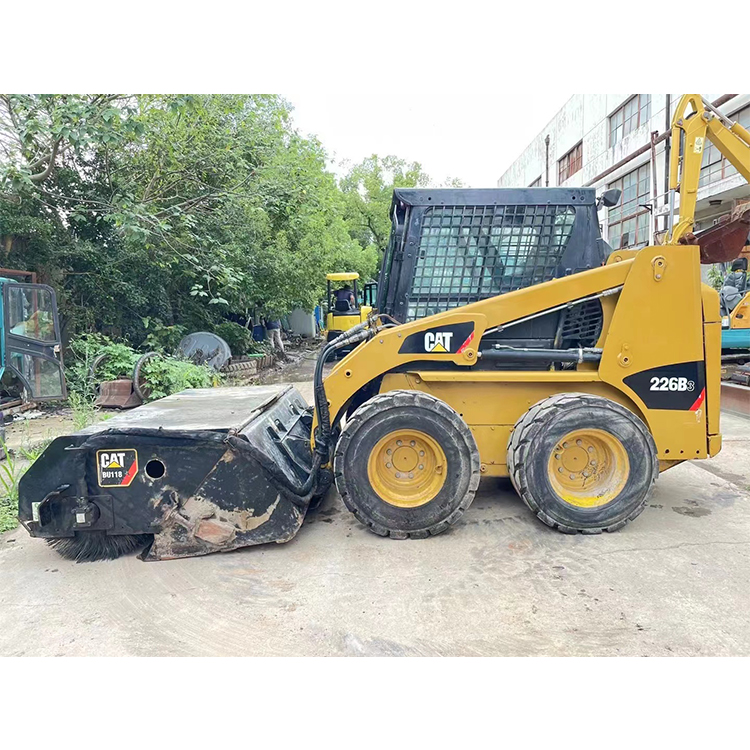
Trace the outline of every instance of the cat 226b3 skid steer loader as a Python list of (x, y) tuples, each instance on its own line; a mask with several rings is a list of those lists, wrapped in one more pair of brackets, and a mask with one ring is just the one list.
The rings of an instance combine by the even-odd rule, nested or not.
[[(534, 264), (538, 247), (557, 247), (555, 258), (544, 252), (544, 272), (561, 265), (566, 243), (540, 243), (567, 231), (569, 211), (549, 211), (542, 191), (539, 210), (513, 210), (509, 229), (497, 233), (508, 242), (526, 239), (524, 250), (513, 255), (512, 274), (526, 274), (530, 284), (510, 291), (501, 288), (505, 271), (487, 277), (488, 290), (500, 285), (494, 295), (400, 324), (382, 310), (324, 347), (315, 366), (315, 404), (311, 410), (292, 387), (186, 391), (53, 442), (20, 482), (20, 518), (31, 534), (51, 541), (62, 553), (77, 560), (111, 556), (142, 546), (144, 559), (174, 558), (293, 538), (312, 499), (325, 493), (334, 479), (345, 505), (373, 532), (395, 538), (422, 538), (446, 530), (470, 506), (481, 476), (509, 476), (525, 504), (541, 521), (566, 533), (614, 531), (639, 515), (658, 473), (686, 460), (708, 458), (720, 450), (719, 412), (721, 323), (717, 293), (700, 280), (701, 249), (690, 236), (703, 140), (710, 137), (747, 179), (750, 175), (750, 134), (717, 114), (698, 95), (685, 97), (673, 122), (672, 189), (681, 193), (681, 216), (665, 244), (635, 251), (615, 250), (601, 263), (540, 278)], [(451, 224), (431, 221), (441, 205), (441, 191), (435, 191), (405, 252), (417, 253)], [(338, 349), (359, 344), (323, 379), (323, 365)], [(589, 211), (587, 191), (569, 191), (577, 201), (572, 213)], [(578, 320), (588, 337), (561, 332), (563, 320)], [(492, 227), (496, 208), (490, 203), (473, 212)], [(484, 273), (475, 248), (466, 245), (478, 274)], [(504, 251), (501, 241), (491, 251), (496, 268)], [(737, 248), (718, 248), (734, 258)]]

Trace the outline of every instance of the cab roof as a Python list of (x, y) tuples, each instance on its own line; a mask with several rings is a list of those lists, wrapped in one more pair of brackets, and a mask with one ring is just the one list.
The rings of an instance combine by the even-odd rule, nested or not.
[(594, 188), (539, 187), (537, 188), (505, 188), (471, 189), (457, 188), (439, 189), (395, 188), (393, 194), (392, 205), (401, 203), (410, 206), (441, 206), (522, 205), (555, 204), (560, 205), (596, 205), (596, 192)]
[(356, 272), (341, 272), (339, 273), (330, 273), (325, 276), (328, 281), (353, 281), (359, 279), (359, 274)]

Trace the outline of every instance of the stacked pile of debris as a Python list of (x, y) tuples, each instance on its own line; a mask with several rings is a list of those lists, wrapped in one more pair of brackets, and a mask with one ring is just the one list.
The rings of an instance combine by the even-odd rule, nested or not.
[(728, 373), (728, 377), (723, 380), (736, 383), (750, 388), (750, 364), (744, 364), (744, 365), (734, 368)]

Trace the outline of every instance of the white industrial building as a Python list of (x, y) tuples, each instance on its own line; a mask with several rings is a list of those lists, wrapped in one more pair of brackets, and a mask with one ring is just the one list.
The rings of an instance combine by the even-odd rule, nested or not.
[[(624, 191), (619, 206), (599, 211), (603, 234), (613, 248), (638, 247), (651, 243), (655, 232), (666, 228), (668, 159), (671, 139), (658, 137), (669, 130), (672, 114), (681, 94), (576, 94), (568, 101), (498, 180), (498, 187), (541, 186), (579, 186), (595, 187), (598, 193), (609, 188), (620, 188)], [(705, 149), (696, 213), (696, 230), (704, 229), (715, 223), (740, 203), (750, 201), (750, 186), (711, 144)], [(750, 94), (704, 96), (718, 106), (722, 113), (750, 128)]]

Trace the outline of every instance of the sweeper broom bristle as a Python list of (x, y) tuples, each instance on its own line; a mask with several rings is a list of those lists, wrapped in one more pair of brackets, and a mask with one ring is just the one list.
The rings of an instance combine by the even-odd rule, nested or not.
[(79, 563), (100, 560), (112, 560), (124, 555), (141, 550), (153, 541), (153, 535), (149, 534), (135, 535), (108, 535), (104, 532), (78, 532), (75, 537), (47, 539), (47, 543), (59, 553), (62, 557)]

